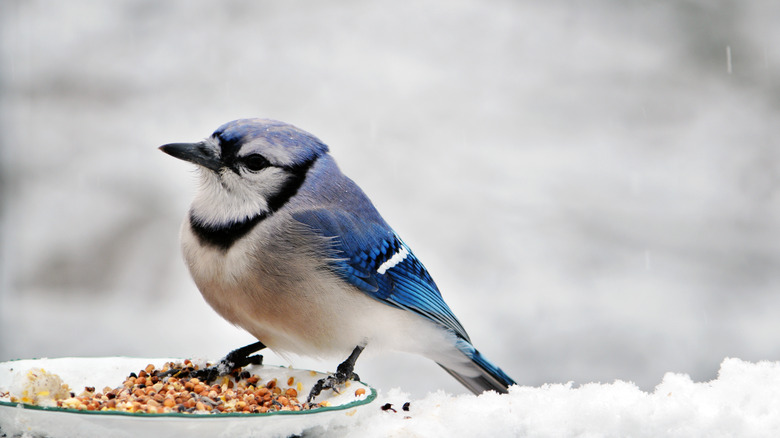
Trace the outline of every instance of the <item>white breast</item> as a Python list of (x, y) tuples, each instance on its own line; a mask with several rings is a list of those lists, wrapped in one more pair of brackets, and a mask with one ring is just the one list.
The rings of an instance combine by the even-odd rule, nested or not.
[(200, 245), (186, 221), (182, 230), (182, 248), (191, 274), (206, 301), (225, 319), (245, 329), (273, 350), (282, 353), (288, 352), (310, 356), (345, 358), (354, 347), (367, 342), (370, 347), (380, 347), (423, 354), (441, 362), (440, 356), (451, 352), (431, 350), (431, 346), (453, 345), (443, 339), (452, 336), (439, 327), (416, 314), (398, 309), (374, 299), (336, 277), (325, 267), (325, 257), (304, 248), (323, 248), (323, 241), (313, 243), (312, 239), (324, 239), (300, 229), (291, 230), (292, 219), (281, 213), (267, 218), (225, 252), (213, 247)]

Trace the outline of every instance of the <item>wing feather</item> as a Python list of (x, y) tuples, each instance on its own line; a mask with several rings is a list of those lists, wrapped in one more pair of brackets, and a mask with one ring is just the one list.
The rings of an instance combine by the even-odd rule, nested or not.
[[(316, 209), (295, 212), (293, 218), (306, 225), (322, 236), (330, 238), (333, 254), (330, 267), (340, 278), (372, 297), (389, 305), (414, 312), (451, 330), (462, 339), (469, 340), (467, 333), (444, 301), (435, 283), (423, 265), (406, 245), (386, 223), (366, 220), (346, 211), (327, 209)], [(393, 263), (384, 264), (400, 253), (404, 257)]]

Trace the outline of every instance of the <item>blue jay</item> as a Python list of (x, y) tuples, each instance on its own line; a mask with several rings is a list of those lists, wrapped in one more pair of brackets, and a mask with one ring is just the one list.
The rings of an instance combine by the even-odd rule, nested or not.
[(282, 354), (293, 353), (317, 357), (348, 356), (333, 375), (318, 382), (309, 394), (309, 402), (326, 389), (335, 389), (347, 380), (357, 378), (354, 369), (355, 361), (366, 346), (416, 353), (432, 359), (475, 394), (489, 389), (504, 393), (516, 382), (476, 351), (463, 327), (444, 301), (428, 271), (382, 217), (362, 190), (339, 170), (326, 145), (311, 134), (286, 123), (265, 119), (241, 119), (224, 124), (205, 140), (194, 143), (173, 143), (159, 147), (166, 154), (198, 165), (200, 186), (181, 230), (181, 244), (189, 271), (206, 301), (226, 320), (248, 331), (260, 341), (229, 353), (217, 368), (222, 373), (260, 357), (248, 355), (266, 347)]

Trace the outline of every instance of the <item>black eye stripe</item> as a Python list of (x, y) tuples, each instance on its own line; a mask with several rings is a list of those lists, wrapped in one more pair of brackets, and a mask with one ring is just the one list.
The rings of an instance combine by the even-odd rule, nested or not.
[(269, 161), (262, 156), (258, 154), (252, 154), (245, 157), (240, 158), (239, 161), (243, 163), (246, 168), (251, 171), (258, 171), (270, 166)]

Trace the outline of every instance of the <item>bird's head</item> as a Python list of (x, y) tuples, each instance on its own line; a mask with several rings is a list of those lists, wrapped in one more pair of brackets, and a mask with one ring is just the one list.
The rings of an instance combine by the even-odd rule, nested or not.
[(328, 152), (327, 146), (314, 136), (289, 124), (267, 119), (240, 119), (222, 125), (209, 137), (202, 141), (194, 143), (172, 143), (161, 146), (160, 150), (174, 157), (197, 164), (200, 170), (201, 186), (190, 213), (200, 222), (208, 226), (219, 226), (242, 221), (261, 214), (268, 214), (279, 208), (297, 192), (308, 170), (317, 159)]

